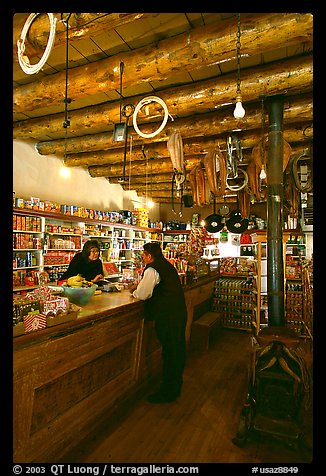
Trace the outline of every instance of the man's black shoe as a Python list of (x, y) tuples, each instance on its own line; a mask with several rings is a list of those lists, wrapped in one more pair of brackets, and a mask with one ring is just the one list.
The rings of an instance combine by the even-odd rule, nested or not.
[(147, 397), (147, 401), (151, 403), (156, 404), (170, 403), (176, 401), (177, 397), (170, 397), (165, 395), (160, 392), (159, 392), (152, 394)]

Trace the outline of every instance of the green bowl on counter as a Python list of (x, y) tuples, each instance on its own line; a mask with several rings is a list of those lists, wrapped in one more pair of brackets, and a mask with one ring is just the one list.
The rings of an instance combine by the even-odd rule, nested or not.
[(98, 287), (97, 283), (92, 285), (93, 286), (87, 287), (83, 287), (75, 288), (63, 285), (62, 286), (64, 292), (64, 296), (66, 296), (69, 300), (71, 302), (78, 305), (84, 305), (88, 303)]

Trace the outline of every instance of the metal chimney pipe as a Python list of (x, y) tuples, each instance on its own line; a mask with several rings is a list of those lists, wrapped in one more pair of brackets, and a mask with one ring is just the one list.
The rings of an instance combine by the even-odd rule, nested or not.
[(281, 327), (285, 325), (284, 310), (284, 271), (282, 230), (283, 220), (282, 216), (283, 212), (283, 107), (284, 99), (282, 95), (275, 95), (267, 99), (269, 119), (268, 134), (267, 180), (267, 247), (268, 251), (267, 258), (267, 282), (268, 304), (268, 326), (277, 326)]

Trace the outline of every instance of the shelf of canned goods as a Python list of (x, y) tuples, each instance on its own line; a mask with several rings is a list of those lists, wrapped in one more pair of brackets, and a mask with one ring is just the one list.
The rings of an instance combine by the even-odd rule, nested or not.
[(238, 328), (236, 329), (251, 330), (257, 326), (257, 293), (256, 280), (254, 276), (237, 276), (221, 276), (216, 280), (214, 288), (213, 309), (221, 314), (221, 324), (223, 327)]

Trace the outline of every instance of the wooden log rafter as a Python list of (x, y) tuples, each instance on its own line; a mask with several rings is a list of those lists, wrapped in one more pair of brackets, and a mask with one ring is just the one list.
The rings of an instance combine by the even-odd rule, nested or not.
[[(55, 38), (53, 48), (64, 46), (66, 42), (66, 26), (63, 21), (70, 15), (69, 19), (68, 42), (83, 40), (92, 36), (98, 32), (111, 30), (120, 26), (137, 20), (141, 18), (147, 18), (157, 15), (157, 13), (61, 13), (53, 13), (57, 21)], [(26, 52), (31, 63), (33, 59), (43, 53), (48, 41), (49, 29), (49, 22), (46, 14), (40, 14), (33, 22), (30, 27), (25, 43)], [(17, 51), (17, 41), (21, 34), (26, 19), (22, 18), (14, 27), (13, 32), (13, 58), (14, 62), (18, 62)]]
[[(234, 118), (230, 107), (228, 116), (224, 111), (219, 111), (195, 115), (189, 117), (177, 119), (173, 121), (169, 121), (163, 130), (156, 138), (156, 142), (166, 142), (173, 132), (178, 131), (183, 138), (218, 135), (225, 133), (226, 135), (231, 131), (239, 128), (239, 121)], [(98, 150), (103, 150), (116, 147), (121, 144), (114, 141), (112, 132), (103, 132), (105, 133), (83, 135), (84, 136), (40, 142), (36, 144), (36, 148), (40, 155), (57, 154), (63, 154), (65, 150), (67, 154)], [(312, 104), (310, 99), (303, 98), (284, 111), (284, 121), (290, 124), (298, 121), (298, 117), (302, 121), (312, 121)], [(248, 112), (243, 121), (243, 125), (247, 131), (253, 130), (259, 128), (261, 124), (261, 105), (252, 107), (248, 107)], [(153, 139), (144, 139), (137, 135), (131, 125), (128, 130), (133, 138), (133, 144), (136, 145), (153, 142)], [(160, 123), (151, 123), (146, 125), (146, 134), (155, 131)]]
[[(156, 171), (155, 167), (151, 170), (148, 162), (140, 160), (133, 163), (137, 166), (137, 172), (128, 174), (124, 183), (122, 183), (121, 176), (118, 175), (106, 177), (111, 184), (120, 184), (124, 187), (142, 185), (149, 181), (153, 184), (158, 184), (172, 182), (173, 172), (170, 159), (163, 158), (165, 159), (160, 159), (160, 162), (165, 164), (168, 171), (164, 172)], [(203, 160), (205, 153), (197, 157), (193, 157), (191, 161), (186, 159), (186, 171), (188, 174), (193, 166), (203, 164)], [(301, 144), (292, 145), (292, 154), (302, 153), (304, 152), (309, 153), (309, 143), (306, 148)], [(245, 169), (248, 164), (249, 160), (252, 160), (251, 152), (248, 148), (247, 154), (243, 154), (244, 162), (242, 165)], [(130, 168), (128, 168), (128, 173), (130, 172)], [(153, 163), (156, 162), (154, 158)], [(117, 170), (121, 170), (119, 167)]]
[[(244, 102), (257, 101), (257, 97), (271, 95), (277, 93), (286, 92), (288, 103), (292, 106), (297, 100), (296, 92), (312, 89), (313, 83), (313, 67), (312, 56), (310, 55), (278, 62), (274, 65), (269, 64), (243, 71), (241, 77)], [(164, 100), (171, 115), (178, 118), (216, 108), (224, 108), (221, 105), (233, 102), (236, 94), (236, 85), (233, 72), (222, 76), (188, 85), (181, 86), (160, 91), (156, 93)], [(114, 124), (120, 122), (120, 103), (116, 101), (69, 111), (70, 123), (69, 134), (87, 134), (95, 127), (104, 131), (113, 130)], [(58, 113), (26, 120), (14, 122), (13, 138), (32, 138), (39, 140), (51, 134), (60, 134), (64, 137), (62, 113)], [(137, 118), (137, 124), (156, 121), (162, 116), (161, 106), (157, 107), (157, 103), (153, 103), (153, 107), (150, 114), (145, 116), (140, 113)], [(144, 97), (143, 95), (125, 99), (124, 101), (135, 105)]]
[[(219, 64), (236, 58), (236, 14), (226, 22), (220, 21), (192, 29), (190, 21), (188, 31), (130, 51), (123, 51), (102, 59), (92, 59), (87, 64), (69, 69), (69, 96), (73, 99), (69, 111), (70, 128), (63, 129), (63, 97), (65, 78), (63, 64), (57, 66), (58, 73), (46, 74), (41, 71), (37, 78), (24, 78), (23, 84), (14, 88), (14, 139), (37, 140), (36, 149), (40, 155), (56, 155), (63, 158), (67, 167), (85, 167), (92, 178), (105, 177), (111, 184), (120, 184), (125, 191), (135, 190), (139, 196), (150, 195), (160, 203), (171, 203), (173, 167), (167, 148), (167, 141), (173, 132), (179, 132), (183, 140), (186, 174), (196, 165), (203, 164), (204, 157), (213, 146), (225, 151), (227, 135), (233, 131), (240, 138), (245, 168), (252, 159), (251, 150), (261, 138), (262, 112), (261, 99), (276, 94), (284, 94), (284, 114), (283, 137), (291, 145), (292, 154), (311, 149), (313, 134), (313, 114), (312, 93), (313, 87), (312, 24), (313, 16), (309, 13), (243, 13), (241, 17), (241, 55), (253, 56), (279, 49), (281, 44), (290, 48), (300, 44), (300, 55), (251, 67), (241, 68), (241, 89), (247, 115), (241, 121), (234, 119), (233, 112), (237, 86), (235, 71), (220, 74)], [(114, 125), (120, 121), (120, 101), (111, 101), (73, 109), (74, 102), (87, 97), (87, 102), (101, 93), (117, 91), (120, 84), (120, 61), (124, 62), (124, 87), (132, 86), (136, 82), (154, 89), (153, 94), (163, 98), (174, 121), (169, 120), (161, 133), (154, 138), (144, 139), (138, 135), (129, 121), (127, 159), (124, 167), (124, 144), (113, 140)], [(154, 13), (126, 13), (122, 14), (92, 13), (56, 14), (57, 26), (54, 47), (58, 55), (66, 45), (66, 26), (62, 19), (69, 16), (69, 37), (74, 43), (139, 19), (158, 15)], [(49, 23), (47, 14), (37, 16), (30, 28), (25, 42), (26, 53), (31, 61), (40, 57), (48, 41)], [(216, 67), (216, 76), (182, 85), (160, 88), (158, 81), (170, 79), (172, 70), (175, 75), (194, 72), (203, 67)], [(143, 132), (152, 133), (161, 125), (163, 109), (156, 103), (152, 103), (146, 115), (140, 110), (136, 121)], [(16, 43), (24, 23), (22, 18), (14, 29), (13, 40), (14, 61), (18, 61)], [(136, 104), (149, 93), (135, 96), (124, 96), (123, 104)], [(228, 202), (236, 201), (235, 193), (226, 190)], [(53, 114), (42, 115), (47, 107), (52, 107)], [(23, 116), (32, 118), (20, 120)], [(218, 198), (217, 203), (224, 202)]]
[[(155, 202), (164, 203), (172, 203), (172, 198), (168, 191), (167, 193), (163, 191), (157, 195), (156, 194), (152, 196), (152, 197)], [(227, 203), (235, 203), (237, 202), (236, 193), (235, 195), (234, 191), (232, 195), (226, 195)], [(177, 198), (178, 197), (174, 197), (174, 205), (178, 211), (181, 205), (180, 206), (181, 197)], [(225, 203), (224, 198), (217, 197), (215, 201), (217, 203), (215, 204)], [(139, 192), (138, 196), (142, 196), (145, 197), (147, 193), (143, 192)]]
[[(121, 177), (123, 173), (123, 158), (121, 157), (120, 163), (109, 165), (96, 165), (87, 167), (91, 177), (98, 177), (102, 176), (106, 177), (115, 176)], [(304, 134), (305, 127), (310, 127), (309, 122), (305, 126), (301, 125), (296, 127), (294, 126), (284, 128), (284, 139), (291, 144), (301, 143), (304, 148), (305, 144), (310, 142)], [(154, 162), (151, 165), (152, 169), (152, 173), (165, 173), (172, 172), (173, 168), (171, 160), (167, 158), (152, 161)], [(141, 161), (132, 161), (130, 164), (127, 160), (126, 169), (126, 175), (137, 175), (146, 173), (145, 168), (148, 161), (145, 160)], [(241, 146), (245, 149), (247, 148), (252, 149), (260, 137), (257, 133), (248, 133), (243, 137), (241, 139)], [(197, 157), (189, 156), (186, 161), (186, 167), (191, 168), (198, 163), (201, 159)], [(213, 145), (216, 142), (212, 142)]]
[[(69, 75), (70, 81), (70, 96), (75, 99), (84, 97), (119, 88), (120, 74), (119, 61), (123, 61), (125, 65), (124, 76), (124, 85), (128, 86), (136, 81), (147, 83), (151, 81), (167, 79), (172, 69), (175, 72), (189, 71), (207, 65), (211, 65), (230, 60), (235, 57), (235, 48), (234, 35), (230, 34), (230, 22), (226, 25), (215, 23), (194, 29), (171, 38), (164, 39), (156, 45), (150, 45), (128, 52), (119, 54), (96, 62), (70, 69)], [(279, 13), (277, 14), (243, 14), (241, 24), (242, 31), (241, 38), (241, 50), (243, 55), (253, 55), (276, 48), (281, 44), (289, 46), (298, 42), (312, 42), (312, 15), (308, 13)], [(62, 86), (65, 81), (65, 70), (39, 80), (15, 88), (14, 95), (14, 113), (32, 111), (38, 108), (62, 104), (63, 94)], [(236, 33), (236, 18), (234, 18), (234, 30)]]

